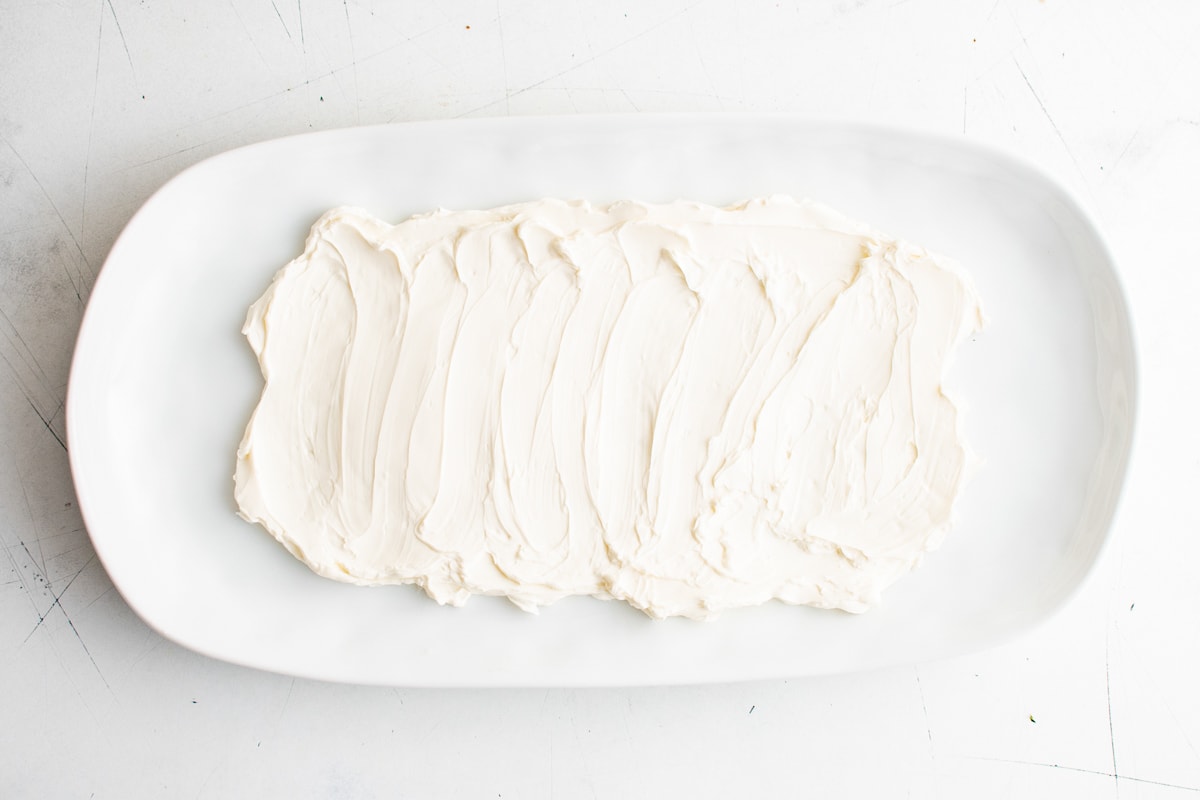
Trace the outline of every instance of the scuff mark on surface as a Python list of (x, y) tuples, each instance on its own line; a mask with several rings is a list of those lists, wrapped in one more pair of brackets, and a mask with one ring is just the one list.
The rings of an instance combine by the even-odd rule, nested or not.
[[(72, 632), (82, 648), (105, 687), (112, 693), (112, 688), (105, 677), (93, 655), (74, 624), (74, 622), (63, 608), (63, 613)], [(58, 608), (62, 609), (61, 604)]]
[(63, 589), (58, 594), (52, 594), (53, 600), (49, 608), (39, 616), (37, 623), (23, 641), (27, 641), (43, 624), (55, 607), (59, 608), (73, 629), (74, 627), (70, 617), (61, 603), (61, 599), (75, 581), (97, 558), (94, 553), (87, 561), (71, 578)]
[(293, 677), (289, 683), (288, 691), (280, 708), (279, 714), (277, 718), (277, 724), (282, 718), (292, 696), (296, 681)]
[(503, 25), (503, 16), (500, 4), (500, 0), (496, 0), (496, 18), (502, 65), (502, 70), (504, 89), (504, 95), (505, 111), (506, 115), (511, 113), (511, 97), (506, 50)]
[(85, 610), (92, 607), (95, 604), (113, 591), (115, 587), (110, 584), (106, 589), (89, 602), (84, 608)]
[(113, 5), (112, 0), (106, 0), (110, 13), (111, 13), (130, 67), (136, 89), (138, 85), (138, 81), (130, 49)]
[(1066, 152), (1076, 170), (1086, 183), (1086, 177), (1071, 148), (1047, 108), (1040, 95), (1034, 87), (1021, 65), (1014, 56), (1013, 62), (1026, 85)]
[(923, 718), (926, 727), (929, 757), (934, 759), (934, 749), (930, 722), (927, 707), (920, 676), (920, 672), (918, 667), (914, 667), (914, 673), (922, 710)]
[(68, 451), (67, 445), (62, 437), (53, 429), (48, 418), (41, 413), (31, 399), (26, 393), (26, 399), (32, 409), (44, 426), (64, 452)]
[(6, 365), (18, 388), (39, 418), (62, 447), (66, 449), (64, 432), (55, 429), (53, 423), (63, 403), (62, 392), (52, 389), (48, 378), (31, 349), (6, 313), (0, 307), (0, 360)]
[(702, 72), (711, 91), (712, 97), (718, 104), (721, 110), (725, 110), (725, 105), (719, 93), (711, 74), (703, 53), (703, 49), (698, 44), (695, 33), (694, 21), (690, 21), (689, 28), (691, 32), (691, 38), (693, 47), (701, 66)]
[(355, 123), (359, 125), (360, 119), (360, 99), (357, 60), (354, 39), (354, 34), (349, 13), (347, 0), (343, 0), (343, 7), (347, 31), (348, 34), (354, 92), (355, 116)]
[(103, 33), (104, 10), (107, 0), (100, 0), (98, 25), (96, 41), (96, 57), (87, 143), (86, 147), (81, 196), (80, 240), (84, 240), (86, 236), (86, 214), (88, 181), (90, 166), (90, 160), (94, 136), (95, 122), (99, 83)]
[(139, 664), (155, 651), (160, 648), (166, 640), (153, 634), (148, 647), (144, 647), (129, 665), (126, 671), (130, 672)]
[(271, 71), (272, 67), (270, 62), (266, 58), (257, 44), (249, 28), (238, 11), (236, 3), (231, 0), (229, 2), (230, 8), (244, 32), (253, 49), (267, 70)]
[[(96, 271), (92, 266), (83, 249), (79, 240), (74, 233), (51, 196), (35, 173), (19, 152), (15, 148), (8, 139), (0, 136), (0, 139), (24, 168), (47, 201), (67, 233), (84, 263), (95, 278)], [(85, 192), (86, 190), (86, 167), (85, 169)]]
[(1110, 664), (1111, 656), (1110, 643), (1111, 619), (1106, 622), (1105, 643), (1105, 678), (1107, 713), (1110, 742), (1110, 749), (1112, 768), (1112, 775), (1116, 783), (1119, 777), (1115, 744), (1114, 726), (1113, 721)]
[[(23, 542), (3, 547), (4, 552), (8, 559), (13, 573), (20, 584), (35, 616), (41, 617), (35, 596), (42, 593), (50, 593), (43, 576), (38, 572), (36, 562), (34, 562)], [(28, 583), (21, 566), (13, 555), (12, 551), (18, 547), (22, 548), (29, 563), (33, 566), (34, 578), (41, 586), (32, 586)], [(20, 643), (22, 647), (28, 637)]]
[(1200, 787), (1166, 782), (1126, 775), (1118, 775), (1100, 770), (1095, 770), (1053, 763), (979, 756), (966, 755), (961, 757), (972, 760), (1032, 767), (1055, 769), (1112, 778), (1119, 785), (1120, 781), (1158, 786), (1192, 792), (1200, 794)]
[[(38, 548), (41, 559), (39, 565), (41, 576), (49, 590), (50, 584), (44, 551), (41, 544), (41, 535), (38, 524), (37, 517), (34, 512), (33, 507), (28, 495), (27, 489), (23, 475), (18, 470), (18, 477), (22, 496)], [(33, 557), (23, 539), (21, 544), (32, 561)]]
[[(506, 101), (517, 97), (529, 91), (590, 64), (638, 40), (686, 15), (696, 8), (704, 4), (705, 0), (700, 0), (681, 10), (604, 50), (567, 68), (529, 84), (518, 90), (510, 93), (506, 92)], [(493, 100), (456, 115), (455, 118), (462, 118), (497, 104), (501, 100)]]
[(271, 0), (272, 7), (280, 23), (289, 39), (291, 41), (292, 36), (285, 22), (279, 9), (274, 0)]
[(1137, 139), (1141, 133), (1144, 126), (1144, 123), (1138, 125), (1134, 132), (1127, 141), (1112, 163), (1109, 170), (1106, 180), (1111, 177), (1112, 173), (1116, 171), (1116, 169), (1128, 153), (1132, 145)]

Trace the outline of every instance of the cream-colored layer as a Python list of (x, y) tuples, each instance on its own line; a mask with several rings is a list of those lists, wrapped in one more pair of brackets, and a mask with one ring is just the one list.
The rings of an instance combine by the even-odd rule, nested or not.
[(722, 210), (692, 203), (591, 205), (547, 200), (480, 212), (436, 212), (390, 226), (357, 209), (334, 209), (314, 224), (303, 255), (285, 267), (250, 311), (244, 329), (267, 383), (238, 452), (235, 495), (241, 511), (322, 576), (363, 584), (416, 583), (438, 602), (460, 605), (473, 593), (503, 595), (529, 610), (575, 593), (618, 598), (653, 615), (697, 617), (771, 599), (861, 612), (943, 538), (968, 460), (953, 405), (940, 388), (949, 353), (982, 322), (979, 302), (963, 272), (945, 259), (874, 232), (819, 206), (776, 197)]

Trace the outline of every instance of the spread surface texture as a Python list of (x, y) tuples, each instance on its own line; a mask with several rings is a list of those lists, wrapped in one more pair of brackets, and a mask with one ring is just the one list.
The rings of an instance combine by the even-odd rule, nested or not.
[(772, 600), (862, 612), (943, 539), (972, 457), (961, 439), (957, 408), (941, 389), (950, 354), (983, 323), (979, 301), (965, 273), (952, 262), (810, 203), (774, 197), (723, 209), (691, 203), (593, 205), (549, 199), (486, 211), (439, 211), (390, 225), (354, 208), (332, 209), (313, 226), (303, 254), (283, 268), (249, 312), (244, 331), (260, 363), (266, 385), (238, 451), (234, 491), (242, 516), (261, 525), (317, 574), (359, 584), (416, 583), (438, 602), (460, 605), (472, 594), (503, 595), (529, 611), (571, 594), (621, 599), (653, 616), (705, 616)]

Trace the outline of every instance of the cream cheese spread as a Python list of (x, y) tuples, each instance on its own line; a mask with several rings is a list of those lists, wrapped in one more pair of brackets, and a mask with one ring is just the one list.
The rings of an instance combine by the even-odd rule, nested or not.
[(473, 594), (503, 595), (527, 611), (576, 594), (621, 599), (653, 616), (703, 617), (772, 599), (860, 613), (943, 539), (971, 457), (960, 436), (958, 412), (941, 388), (950, 353), (983, 322), (979, 301), (966, 274), (950, 260), (883, 235), (819, 205), (772, 197), (722, 209), (693, 203), (593, 205), (549, 199), (485, 211), (436, 211), (391, 226), (356, 208), (334, 208), (315, 223), (301, 256), (284, 267), (249, 312), (244, 329), (266, 382), (237, 454), (235, 490), (238, 508), (321, 576), (361, 584), (416, 583), (439, 602), (460, 605)]

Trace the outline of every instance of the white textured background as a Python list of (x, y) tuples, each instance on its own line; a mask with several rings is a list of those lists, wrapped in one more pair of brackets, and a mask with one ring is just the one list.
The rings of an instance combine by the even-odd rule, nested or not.
[[(1200, 798), (1200, 463), (1198, 302), (1200, 298), (1200, 4), (1184, 0), (1131, 3), (1048, 0), (607, 3), (594, 0), (414, 3), (235, 0), (198, 4), (144, 0), (40, 3), (0, 1), (0, 550), (0, 798), (255, 797), (616, 797), (752, 796)], [(1140, 428), (1127, 492), (1101, 566), (1065, 611), (1016, 643), (978, 656), (856, 676), (663, 690), (409, 691), (330, 685), (249, 671), (194, 655), (152, 633), (121, 600), (97, 562), (74, 504), (62, 412), (73, 340), (94, 279), (121, 227), (154, 190), (182, 168), (231, 147), (306, 130), (415, 119), (514, 114), (662, 110), (796, 111), (821, 116), (889, 121), (999, 144), (1040, 164), (1089, 204), (1111, 242), (1132, 302), (1142, 368)]]

